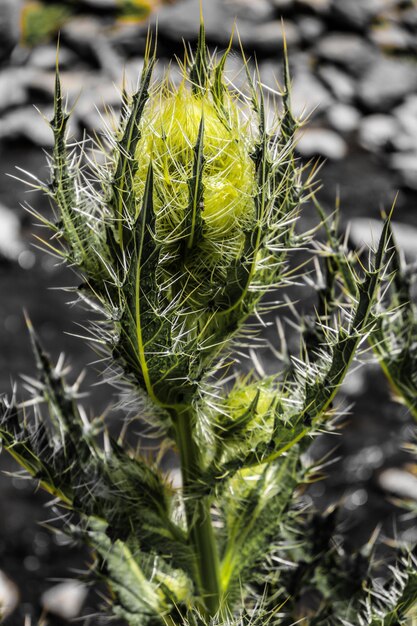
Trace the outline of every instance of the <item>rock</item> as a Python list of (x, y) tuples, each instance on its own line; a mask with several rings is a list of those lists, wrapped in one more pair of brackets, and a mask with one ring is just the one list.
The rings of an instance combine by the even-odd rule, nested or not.
[(64, 25), (61, 32), (62, 40), (72, 49), (89, 61), (94, 60), (104, 72), (114, 80), (119, 80), (122, 73), (122, 62), (119, 56), (113, 48), (109, 40), (103, 36), (101, 25), (96, 19), (88, 16), (79, 16), (72, 19)]
[(306, 15), (298, 17), (297, 22), (296, 21), (299, 32), (304, 43), (310, 45), (316, 41), (324, 32), (325, 28), (323, 21), (313, 16)]
[(329, 107), (333, 100), (329, 92), (313, 74), (306, 70), (296, 72), (292, 87), (291, 96), (292, 109), (295, 116), (300, 117), (310, 114), (316, 115)]
[(258, 50), (267, 53), (278, 54), (282, 52), (284, 41), (284, 30), (286, 43), (289, 48), (298, 45), (300, 37), (297, 27), (292, 21), (286, 19), (284, 24), (279, 20), (270, 21), (263, 24), (252, 24), (251, 22), (240, 20), (237, 24), (238, 29), (244, 48), (249, 49)]
[(304, 9), (308, 9), (316, 13), (321, 14), (327, 14), (331, 6), (332, 0), (297, 0), (297, 4)]
[(88, 131), (97, 131), (101, 132), (105, 130), (106, 125), (111, 117), (111, 111), (116, 111), (120, 108), (121, 100), (121, 96), (113, 82), (108, 80), (108, 77), (102, 76), (97, 76), (91, 77), (87, 87), (82, 90), (77, 99), (74, 112), (74, 116), (84, 130), (85, 127)]
[(375, 114), (364, 117), (361, 121), (359, 129), (359, 140), (362, 146), (371, 151), (378, 152), (391, 143), (398, 133), (399, 127), (396, 119), (392, 116), (384, 114)]
[(92, 46), (97, 37), (101, 37), (102, 35), (100, 22), (92, 16), (86, 15), (73, 17), (72, 19), (65, 23), (61, 30), (61, 35), (62, 41), (66, 42), (70, 48), (75, 50), (79, 54), (83, 56), (87, 56), (91, 55)]
[(102, 11), (113, 10), (118, 8), (118, 4), (117, 0), (83, 0), (83, 4), (89, 7), (94, 10)]
[[(164, 37), (177, 42), (182, 38), (191, 42), (196, 40), (198, 34), (200, 15), (199, 3), (194, 0), (183, 0), (166, 7), (157, 14), (158, 26), (158, 32)], [(242, 18), (237, 20), (237, 27), (244, 46), (258, 50), (276, 52), (282, 48), (283, 37), (282, 32), (282, 25), (280, 20), (269, 20), (263, 23), (256, 23)], [(224, 46), (228, 44), (236, 17), (236, 13), (233, 9), (235, 2), (226, 3), (222, 0), (210, 0), (210, 10), (206, 10), (204, 14), (207, 41)], [(284, 24), (288, 46), (295, 45), (299, 40), (299, 33), (293, 22), (288, 21)], [(251, 6), (257, 3), (250, 2), (247, 6)]]
[(353, 34), (333, 33), (322, 38), (313, 51), (321, 59), (341, 66), (355, 77), (362, 75), (375, 59), (376, 54), (372, 47), (363, 38), (358, 35)]
[(12, 51), (18, 42), (19, 38), (19, 28), (21, 7), (22, 3), (21, 0), (2, 0), (0, 3), (0, 64), (9, 58)]
[[(19, 256), (25, 249), (24, 243), (21, 238), (20, 230), (21, 228), (19, 219), (12, 210), (0, 204), (0, 255), (10, 260), (17, 260)], [(0, 579), (0, 586), (1, 584), (1, 577)]]
[(385, 490), (402, 498), (411, 499), (417, 501), (417, 476), (416, 476), (405, 470), (397, 468), (390, 468), (380, 472), (378, 479), (379, 485)]
[(20, 106), (26, 102), (28, 93), (27, 84), (27, 80), (31, 72), (25, 68), (14, 68), (3, 69), (0, 73), (0, 112), (4, 111), (10, 108)]
[(274, 7), (269, 0), (256, 0), (254, 3), (253, 0), (228, 0), (227, 4), (228, 6), (228, 10), (235, 14), (237, 19), (243, 18), (252, 22), (264, 22), (273, 19), (275, 12)]
[[(393, 154), (390, 161), (390, 164), (392, 168), (400, 173), (403, 183), (411, 189), (417, 190), (417, 149), (416, 151)], [(417, 234), (415, 232), (414, 237), (414, 247), (416, 247), (416, 239)]]
[[(6, 114), (0, 119), (0, 139), (13, 140), (23, 138), (27, 139), (37, 145), (48, 148), (53, 147), (53, 136), (51, 128), (34, 107), (22, 107)], [(48, 119), (51, 118), (52, 112), (49, 112)]]
[(331, 6), (331, 14), (334, 19), (346, 29), (346, 27), (358, 30), (365, 30), (375, 16), (382, 12), (385, 8), (384, 0), (333, 0)]
[(320, 128), (314, 128), (310, 127), (302, 131), (299, 135), (296, 141), (296, 149), (301, 155), (308, 158), (317, 155), (325, 157), (331, 160), (339, 160), (345, 157), (347, 152), (347, 144), (338, 134), (331, 130)]
[(19, 592), (17, 586), (7, 577), (5, 573), (0, 570), (0, 623), (15, 610), (18, 604), (19, 600)]
[[(245, 70), (243, 69), (240, 57), (236, 55), (229, 55), (226, 60), (225, 67), (224, 76), (226, 84), (232, 84), (237, 89), (245, 94), (249, 95), (249, 88)], [(249, 71), (253, 76), (254, 64), (252, 60), (248, 59)], [(267, 62), (271, 64), (279, 77), (279, 63)], [(261, 63), (259, 67), (264, 68), (263, 63)], [(262, 75), (263, 69), (260, 69), (262, 79), (263, 73)]]
[[(158, 21), (158, 31), (161, 36), (177, 42), (183, 38), (187, 41), (193, 41), (197, 40), (200, 17), (200, 12), (199, 3), (194, 0), (180, 0), (165, 7), (157, 13), (154, 19)], [(210, 0), (210, 10), (204, 12), (204, 18), (207, 41), (218, 43), (226, 46), (230, 38), (231, 29), (233, 24), (233, 18), (228, 12), (222, 0)]]
[(335, 130), (342, 133), (350, 133), (357, 129), (360, 121), (360, 114), (358, 110), (352, 106), (340, 103), (336, 103), (327, 110), (327, 118), (330, 124), (333, 128)]
[(405, 151), (412, 151), (416, 149), (417, 145), (417, 95), (411, 95), (398, 107), (394, 109), (393, 114), (398, 122), (399, 130), (393, 141), (395, 148)]
[(55, 70), (50, 71), (46, 71), (35, 68), (24, 68), (28, 70), (28, 74), (25, 78), (25, 86), (28, 92), (26, 102), (30, 104), (40, 99), (43, 102), (53, 102), (55, 85)]
[(417, 33), (417, 12), (415, 6), (411, 6), (406, 10), (401, 11), (401, 20), (402, 24), (409, 28), (411, 32)]
[[(348, 227), (349, 237), (351, 242), (356, 249), (373, 247), (371, 248), (376, 248), (383, 228), (383, 221), (370, 218), (355, 218), (349, 221)], [(414, 262), (417, 258), (417, 248), (416, 244), (417, 238), (417, 229), (409, 224), (393, 221), (391, 224), (394, 237), (397, 244), (404, 254), (408, 262)]]
[(359, 368), (357, 369), (352, 369), (345, 378), (341, 389), (342, 393), (351, 398), (358, 397), (362, 395), (366, 392), (366, 383), (363, 368)]
[[(56, 46), (52, 45), (39, 45), (32, 50), (30, 56), (30, 67), (45, 70), (55, 70), (57, 54)], [(76, 62), (76, 56), (72, 51), (60, 45), (59, 54), (59, 66), (61, 70), (70, 66)]]
[(52, 587), (42, 594), (41, 599), (41, 603), (45, 611), (53, 614), (65, 620), (72, 620), (79, 617), (82, 607), (86, 599), (88, 592), (87, 587), (83, 584), (77, 581), (68, 581)]
[(180, 469), (178, 468), (171, 468), (167, 473), (166, 479), (171, 485), (174, 490), (179, 489), (181, 489), (183, 485), (182, 473)]
[(354, 82), (348, 74), (334, 66), (329, 64), (330, 65), (321, 65), (318, 69), (318, 75), (329, 89), (336, 99), (341, 102), (348, 103), (352, 101), (355, 94), (355, 87)]
[[(262, 84), (268, 88), (275, 91), (279, 91), (279, 86), (282, 86), (283, 78), (283, 68), (281, 64), (275, 61), (269, 60), (265, 60), (260, 63), (260, 75)], [(238, 62), (238, 66), (241, 64)]]
[(398, 59), (381, 57), (377, 59), (361, 78), (358, 88), (358, 97), (363, 106), (372, 111), (387, 112), (407, 95), (417, 89), (417, 66), (414, 62), (403, 59)]
[(391, 23), (380, 27), (371, 29), (369, 36), (370, 40), (381, 49), (391, 52), (403, 52), (408, 50), (413, 44), (413, 37), (403, 28), (395, 24)]
[(271, 4), (275, 7), (280, 11), (286, 12), (294, 8), (295, 0), (271, 0)]
[(120, 53), (124, 61), (128, 58), (144, 54), (146, 48), (147, 34), (147, 23), (120, 20), (113, 26), (111, 30), (106, 31), (106, 39), (111, 46)]

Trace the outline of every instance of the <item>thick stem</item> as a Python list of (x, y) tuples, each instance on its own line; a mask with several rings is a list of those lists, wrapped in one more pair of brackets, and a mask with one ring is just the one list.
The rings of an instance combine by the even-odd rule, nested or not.
[(201, 467), (201, 455), (193, 436), (195, 424), (195, 414), (190, 407), (176, 413), (177, 441), (180, 453), (183, 483), (185, 506), (190, 543), (194, 550), (196, 562), (196, 572), (197, 584), (204, 603), (207, 614), (212, 617), (219, 609), (220, 595), (219, 561), (216, 542), (211, 521), (210, 506), (210, 496), (204, 496), (197, 497), (192, 493)]

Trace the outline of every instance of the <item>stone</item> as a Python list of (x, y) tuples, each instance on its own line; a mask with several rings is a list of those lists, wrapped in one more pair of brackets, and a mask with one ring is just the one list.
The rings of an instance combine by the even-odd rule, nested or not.
[(407, 151), (413, 151), (417, 146), (417, 95), (414, 94), (407, 97), (401, 105), (394, 109), (393, 114), (398, 122), (399, 130), (393, 141), (395, 148), (399, 150)]
[(261, 62), (259, 67), (261, 80), (262, 84), (268, 89), (272, 91), (278, 92), (282, 86), (283, 80), (283, 67), (279, 62), (271, 60), (266, 60)]
[(362, 146), (371, 151), (377, 152), (391, 144), (391, 143), (396, 136), (399, 130), (399, 126), (396, 119), (393, 116), (384, 114), (374, 114), (364, 117), (361, 121), (359, 131), (359, 141)]
[(20, 13), (22, 9), (22, 0), (1, 0), (0, 5), (0, 64), (7, 60), (18, 42), (20, 34), (19, 30), (20, 22)]
[(316, 17), (308, 15), (304, 15), (299, 17), (296, 22), (299, 32), (304, 43), (310, 45), (317, 41), (323, 33), (325, 29), (325, 26), (322, 20), (321, 20)]
[(301, 7), (299, 8), (308, 9), (319, 14), (327, 14), (331, 6), (332, 0), (297, 0), (297, 4)]
[[(248, 83), (245, 70), (242, 66), (241, 58), (237, 55), (232, 54), (227, 57), (225, 65), (224, 76), (225, 82), (245, 94), (249, 96), (250, 89)], [(253, 75), (255, 68), (253, 61), (248, 58), (248, 68), (251, 75)], [(278, 63), (270, 63), (278, 72)], [(259, 68), (263, 68), (263, 63), (261, 63)], [(260, 69), (262, 80), (262, 69)]]
[(329, 129), (309, 127), (302, 131), (298, 136), (296, 140), (296, 150), (304, 157), (322, 156), (332, 160), (339, 160), (345, 157), (347, 153), (347, 144), (337, 133)]
[(410, 60), (379, 57), (365, 73), (360, 80), (358, 87), (358, 97), (363, 106), (369, 110), (381, 112), (387, 112), (407, 95), (417, 89), (417, 64)]
[(417, 501), (417, 476), (403, 469), (393, 467), (382, 471), (379, 475), (378, 480), (379, 485), (385, 490), (400, 497)]
[(384, 0), (333, 0), (331, 6), (331, 14), (334, 19), (346, 29), (346, 27), (362, 31), (366, 29), (375, 16), (381, 13), (385, 8), (385, 4)]
[[(158, 21), (158, 32), (164, 37), (176, 42), (183, 38), (187, 41), (195, 41), (198, 35), (200, 15), (199, 3), (194, 0), (182, 0), (163, 8), (153, 19)], [(282, 24), (280, 20), (268, 20), (262, 23), (240, 18), (237, 22), (237, 28), (244, 46), (265, 52), (276, 52), (282, 49), (283, 36), (282, 31)], [(226, 3), (222, 0), (210, 0), (210, 4), (204, 12), (204, 17), (207, 40), (211, 43), (226, 46), (229, 42), (236, 18), (236, 14), (233, 10), (234, 2)], [(288, 46), (295, 45), (299, 40), (298, 30), (292, 21), (285, 21), (285, 29)], [(236, 32), (234, 41), (238, 41)], [(250, 2), (248, 6), (256, 3)]]
[(363, 38), (355, 34), (331, 33), (322, 38), (317, 45), (314, 50), (319, 59), (327, 61), (341, 66), (355, 77), (362, 75), (370, 66), (375, 59), (376, 53), (370, 44)]
[[(21, 238), (21, 227), (19, 218), (12, 210), (0, 204), (0, 255), (9, 260), (17, 260), (20, 254), (25, 250), (25, 246)], [(0, 573), (0, 588), (1, 586), (1, 571)]]
[[(392, 168), (400, 173), (403, 184), (410, 188), (410, 189), (417, 190), (417, 150), (409, 152), (397, 153), (391, 156), (390, 164)], [(416, 249), (416, 241), (417, 233), (414, 233), (414, 246)]]
[(405, 29), (398, 25), (390, 23), (380, 27), (371, 29), (369, 35), (369, 39), (382, 50), (390, 52), (404, 52), (413, 46), (413, 37)]
[(337, 103), (331, 106), (330, 106), (326, 113), (329, 122), (333, 129), (341, 133), (351, 133), (357, 129), (360, 121), (361, 116), (358, 110), (353, 106), (341, 103)]
[(237, 19), (242, 19), (249, 20), (252, 22), (264, 22), (273, 19), (275, 12), (273, 4), (267, 0), (256, 0), (255, 2), (252, 0), (228, 0), (227, 5), (228, 10), (235, 14)]
[(121, 96), (113, 82), (108, 80), (108, 77), (102, 76), (97, 76), (91, 78), (87, 88), (83, 88), (76, 101), (76, 106), (74, 111), (74, 115), (82, 127), (88, 129), (88, 131), (105, 131), (106, 124), (108, 124), (109, 118), (108, 112), (119, 110), (121, 102)]
[[(180, 0), (165, 7), (156, 13), (151, 19), (152, 23), (158, 22), (158, 31), (161, 37), (165, 37), (173, 41), (178, 42), (183, 38), (187, 41), (194, 41), (197, 39), (200, 19), (200, 12), (199, 3), (194, 0)], [(230, 38), (231, 31), (233, 24), (233, 17), (228, 12), (222, 0), (210, 0), (209, 10), (204, 10), (204, 18), (207, 40), (222, 45), (227, 45)]]
[(82, 607), (86, 599), (88, 592), (87, 586), (77, 581), (70, 580), (52, 587), (42, 594), (41, 599), (41, 603), (45, 611), (66, 620), (72, 620), (79, 617)]
[[(129, 58), (136, 57), (144, 52), (146, 48), (148, 21), (144, 22), (137, 22), (120, 20), (114, 24), (111, 30), (106, 30), (106, 39), (111, 46), (121, 55), (124, 61)], [(155, 29), (155, 24), (151, 27)]]
[(417, 12), (415, 6), (411, 6), (406, 10), (401, 11), (401, 20), (402, 24), (408, 27), (412, 32), (417, 33)]
[[(29, 63), (31, 67), (43, 70), (55, 70), (57, 54), (56, 45), (41, 45), (37, 46), (31, 51)], [(77, 58), (74, 52), (61, 45), (59, 51), (59, 66), (61, 70), (69, 67), (75, 63)]]
[(19, 600), (19, 591), (16, 585), (12, 580), (8, 578), (5, 573), (0, 570), (0, 622), (3, 622), (17, 607)]
[(299, 45), (300, 39), (300, 34), (294, 22), (287, 19), (284, 24), (279, 20), (270, 21), (263, 24), (253, 24), (248, 21), (241, 20), (237, 23), (238, 29), (244, 48), (251, 49), (265, 53), (279, 54), (283, 51), (284, 37), (284, 30), (286, 43), (289, 48)]
[(292, 109), (295, 116), (299, 118), (310, 114), (314, 116), (326, 110), (334, 100), (328, 91), (318, 79), (313, 74), (306, 70), (296, 72), (293, 82), (291, 96)]
[(355, 94), (355, 85), (353, 80), (347, 73), (336, 67), (333, 65), (328, 64), (322, 65), (318, 68), (318, 75), (323, 82), (330, 90), (333, 95), (339, 102), (348, 103), (352, 102)]
[[(355, 218), (350, 221), (347, 229), (350, 241), (356, 249), (364, 248), (376, 248), (383, 228), (383, 221), (370, 218)], [(411, 225), (399, 222), (392, 221), (391, 225), (393, 234), (397, 245), (404, 254), (408, 262), (414, 262), (417, 258), (417, 248), (416, 244), (417, 238), (417, 229)]]
[[(5, 114), (0, 120), (0, 139), (14, 140), (24, 138), (42, 147), (49, 148), (53, 147), (53, 133), (46, 121), (34, 107), (23, 107)], [(49, 110), (47, 118), (51, 118), (52, 112)]]
[(26, 102), (28, 94), (27, 81), (31, 71), (26, 68), (14, 68), (3, 69), (0, 73), (0, 112), (20, 106)]
[(89, 7), (94, 10), (112, 10), (117, 9), (118, 5), (117, 0), (83, 0), (83, 4)]
[[(28, 74), (25, 78), (24, 82), (28, 92), (26, 102), (31, 104), (40, 98), (42, 102), (46, 101), (53, 102), (55, 85), (55, 70), (49, 71), (27, 67)], [(63, 73), (61, 73), (62, 78)]]
[(279, 10), (277, 11), (281, 11), (285, 12), (289, 11), (293, 9), (295, 4), (295, 0), (271, 0), (271, 4)]
[(118, 81), (122, 73), (122, 61), (107, 38), (103, 34), (101, 24), (95, 18), (88, 16), (75, 17), (65, 24), (61, 31), (62, 41), (66, 43), (70, 48), (74, 50), (91, 63), (91, 59), (95, 60), (99, 67), (113, 79)]

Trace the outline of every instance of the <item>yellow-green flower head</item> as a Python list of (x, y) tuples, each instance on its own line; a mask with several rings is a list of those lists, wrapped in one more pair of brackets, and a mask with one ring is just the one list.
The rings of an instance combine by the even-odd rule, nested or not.
[(143, 195), (148, 167), (151, 160), (154, 171), (154, 206), (157, 217), (157, 236), (168, 242), (178, 240), (188, 235), (184, 230), (184, 218), (190, 202), (190, 181), (193, 175), (195, 148), (202, 118), (204, 126), (202, 145), (202, 191), (201, 214), (203, 222), (203, 239), (217, 241), (235, 235), (243, 228), (250, 226), (254, 218), (254, 165), (251, 158), (247, 131), (243, 126), (238, 108), (230, 94), (226, 94), (225, 110), (221, 113), (213, 102), (209, 91), (204, 95), (195, 95), (184, 82), (176, 91), (161, 85), (159, 97), (155, 93), (149, 104), (141, 125), (142, 136), (137, 148), (139, 167), (135, 181), (138, 199)]
[(229, 394), (227, 401), (227, 405), (232, 419), (237, 419), (253, 404), (253, 413), (254, 419), (257, 415), (261, 420), (269, 416), (276, 400), (276, 390), (267, 381), (263, 385), (258, 382), (251, 383), (245, 380), (240, 384), (236, 385)]
[[(273, 380), (257, 381), (251, 382), (249, 377), (240, 380), (230, 392), (222, 408), (227, 423), (235, 434), (229, 443), (233, 448), (236, 444), (238, 450), (250, 451), (254, 442), (267, 441), (272, 432), (277, 398), (277, 391)], [(219, 421), (221, 433), (222, 416)]]

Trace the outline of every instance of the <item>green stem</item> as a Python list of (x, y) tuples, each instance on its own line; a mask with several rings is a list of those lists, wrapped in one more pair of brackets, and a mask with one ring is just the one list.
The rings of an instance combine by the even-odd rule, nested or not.
[(216, 542), (211, 520), (210, 507), (210, 496), (196, 496), (192, 492), (201, 469), (201, 454), (193, 436), (195, 425), (195, 413), (191, 408), (187, 407), (176, 413), (177, 443), (180, 454), (183, 483), (184, 499), (189, 536), (189, 540), (195, 553), (196, 581), (208, 615), (212, 616), (218, 611), (220, 602), (220, 569)]

